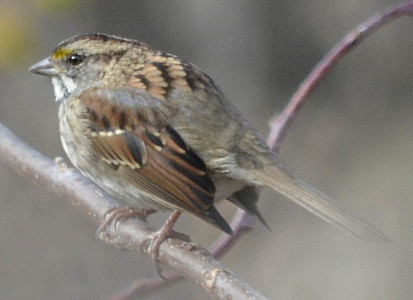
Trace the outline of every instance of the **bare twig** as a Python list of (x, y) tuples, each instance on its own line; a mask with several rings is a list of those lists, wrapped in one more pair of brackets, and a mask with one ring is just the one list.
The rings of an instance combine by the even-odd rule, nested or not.
[(302, 83), (299, 88), (293, 96), (287, 106), (280, 115), (275, 115), (270, 124), (271, 129), (268, 140), (269, 145), (273, 151), (277, 151), (285, 135), (287, 129), (307, 98), (313, 90), (325, 76), (337, 63), (363, 40), (373, 33), (382, 26), (403, 16), (410, 15), (413, 13), (413, 0), (406, 3), (391, 7), (379, 14), (375, 15), (359, 25), (342, 39), (319, 63)]
[[(174, 272), (163, 274), (166, 280), (163, 280), (158, 277), (150, 279), (139, 280), (134, 282), (122, 290), (111, 297), (110, 300), (121, 300), (132, 299), (138, 296), (143, 296), (151, 293), (155, 290), (169, 285), (183, 279), (181, 276)], [(235, 229), (232, 236), (222, 234), (209, 249), (209, 251), (213, 257), (218, 258), (224, 255), (242, 236), (251, 226), (251, 217), (239, 208), (231, 223), (231, 227)]]

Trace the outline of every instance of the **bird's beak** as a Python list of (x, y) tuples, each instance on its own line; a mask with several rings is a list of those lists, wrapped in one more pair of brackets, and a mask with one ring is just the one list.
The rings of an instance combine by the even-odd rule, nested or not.
[(31, 72), (37, 74), (48, 76), (57, 76), (60, 74), (59, 73), (52, 61), (51, 62), (50, 57), (49, 57), (45, 59), (44, 59), (30, 67), (29, 70)]

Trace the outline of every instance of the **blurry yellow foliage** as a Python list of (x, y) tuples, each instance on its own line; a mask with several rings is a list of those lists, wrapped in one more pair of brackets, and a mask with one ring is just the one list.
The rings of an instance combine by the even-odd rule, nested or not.
[(24, 16), (15, 9), (14, 9), (0, 5), (0, 70), (5, 69), (13, 69), (23, 63), (28, 56), (32, 42), (33, 37), (31, 28), (24, 20)]
[(65, 10), (71, 10), (75, 8), (80, 7), (81, 1), (77, 0), (33, 0), (32, 2), (34, 7), (35, 7), (40, 10), (47, 12), (54, 12), (58, 11), (60, 13), (64, 11)]

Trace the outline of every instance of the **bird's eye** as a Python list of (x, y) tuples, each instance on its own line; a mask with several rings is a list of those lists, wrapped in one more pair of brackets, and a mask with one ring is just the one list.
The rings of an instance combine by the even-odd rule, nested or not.
[(85, 58), (85, 56), (83, 55), (77, 54), (73, 54), (69, 56), (68, 61), (71, 65), (75, 66), (80, 64)]

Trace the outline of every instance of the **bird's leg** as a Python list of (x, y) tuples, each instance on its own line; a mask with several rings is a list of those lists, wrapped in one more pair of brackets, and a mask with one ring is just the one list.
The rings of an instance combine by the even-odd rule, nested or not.
[(173, 228), (181, 213), (179, 210), (175, 210), (169, 217), (159, 230), (153, 233), (142, 245), (142, 251), (150, 256), (155, 263), (156, 269), (161, 278), (166, 279), (162, 274), (162, 269), (159, 258), (159, 248), (162, 242), (167, 238), (177, 238), (189, 242), (190, 240), (188, 236), (184, 234), (174, 231)]

